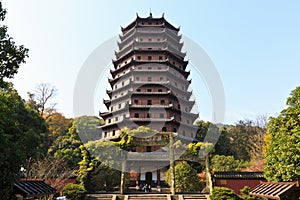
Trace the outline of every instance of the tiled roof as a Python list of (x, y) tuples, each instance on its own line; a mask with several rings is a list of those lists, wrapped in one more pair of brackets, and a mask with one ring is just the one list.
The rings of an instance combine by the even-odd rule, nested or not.
[(213, 176), (216, 179), (264, 179), (263, 174), (262, 172), (215, 172)]
[(296, 182), (278, 182), (274, 183), (266, 182), (261, 182), (259, 185), (252, 190), (250, 191), (250, 195), (253, 196), (262, 197), (270, 199), (294, 199), (299, 198), (300, 194), (299, 186), (298, 188)]
[(30, 197), (34, 197), (45, 196), (50, 194), (54, 194), (56, 191), (57, 190), (53, 188), (42, 181), (21, 181), (23, 182), (15, 183), (14, 186), (14, 193), (16, 194), (20, 194), (26, 198)]

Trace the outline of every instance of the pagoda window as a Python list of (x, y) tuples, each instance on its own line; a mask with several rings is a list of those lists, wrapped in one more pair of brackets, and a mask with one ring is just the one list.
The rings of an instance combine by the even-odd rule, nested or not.
[(148, 60), (152, 60), (152, 56), (148, 56)]
[(113, 130), (112, 135), (113, 136), (115, 136), (115, 130)]
[(115, 98), (117, 98), (117, 95), (115, 95)]
[(140, 41), (143, 41), (143, 38), (140, 38)]
[(117, 89), (117, 85), (115, 85), (115, 89)]
[(177, 130), (176, 127), (175, 129), (174, 127), (173, 132), (175, 132), (176, 134)]
[(125, 64), (127, 64), (127, 61), (125, 61)]
[(157, 38), (158, 43), (160, 40), (160, 38)]
[(169, 101), (169, 104), (172, 104), (172, 101)]
[(124, 80), (122, 83), (122, 86), (124, 86)]
[(121, 93), (121, 97), (122, 96), (125, 94)]
[(140, 77), (135, 77), (135, 80), (138, 81), (140, 80)]
[(167, 130), (166, 126), (165, 128), (164, 126), (162, 129), (162, 132), (166, 132)]
[(142, 25), (144, 25), (144, 22), (142, 22)]
[(107, 136), (107, 132), (104, 132), (104, 138), (108, 137)]
[(163, 69), (161, 67), (157, 67), (158, 71), (159, 70)]
[(134, 116), (134, 118), (139, 118), (139, 113), (135, 113)]
[(139, 70), (143, 69), (141, 68), (143, 67), (138, 67)]
[(111, 123), (111, 119), (108, 119), (108, 123)]
[(162, 92), (162, 89), (158, 89), (158, 92)]
[(148, 70), (152, 70), (152, 67), (148, 67)]
[(161, 105), (165, 105), (165, 100), (161, 100), (160, 103)]
[(180, 109), (180, 104), (178, 104), (178, 109)]
[(148, 77), (148, 82), (151, 82), (152, 81), (152, 77)]
[(141, 56), (137, 56), (137, 59), (140, 60), (141, 60)]
[(138, 100), (136, 98), (134, 101), (135, 106), (136, 105), (138, 105)]
[(159, 56), (159, 60), (162, 60), (162, 56)]
[(152, 38), (148, 38), (148, 41), (151, 42), (152, 40)]
[(118, 121), (118, 117), (115, 117), (115, 121)]
[(160, 113), (159, 116), (159, 118), (164, 118), (164, 113)]
[(140, 92), (141, 92), (141, 89), (138, 89), (135, 91)]
[(147, 113), (147, 118), (151, 118), (151, 113)]
[(148, 48), (148, 50), (152, 50), (152, 48)]
[(121, 108), (121, 104), (118, 105), (119, 109)]
[(165, 79), (162, 77), (160, 77), (160, 81), (163, 81)]
[(111, 108), (111, 111), (113, 111), (113, 105)]
[(177, 82), (175, 82), (175, 86), (177, 87)]
[(152, 105), (152, 100), (147, 100), (147, 105)]
[(147, 89), (147, 92), (152, 92), (152, 89)]

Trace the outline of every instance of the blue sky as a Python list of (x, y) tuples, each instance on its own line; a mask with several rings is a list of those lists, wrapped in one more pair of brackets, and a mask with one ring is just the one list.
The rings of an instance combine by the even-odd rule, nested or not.
[[(23, 44), (30, 49), (30, 56), (21, 68), (13, 81), (19, 93), (25, 98), (28, 91), (33, 91), (37, 84), (42, 82), (54, 84), (58, 90), (58, 94), (55, 100), (58, 104), (57, 108), (68, 117), (73, 117), (73, 93), (75, 81), (81, 66), (93, 50), (108, 39), (120, 33), (120, 26), (125, 26), (134, 20), (137, 11), (142, 18), (148, 16), (150, 9), (155, 17), (161, 16), (164, 12), (167, 20), (176, 26), (181, 26), (181, 33), (191, 38), (202, 47), (214, 62), (223, 82), (226, 98), (226, 123), (234, 123), (240, 119), (248, 118), (253, 119), (259, 114), (277, 115), (285, 106), (285, 101), (291, 91), (300, 85), (300, 24), (299, 1), (262, 1), (254, 0), (242, 1), (238, 0), (218, 1), (173, 1), (169, 0), (161, 1), (154, 0), (148, 1), (126, 0), (122, 1), (78, 0), (45, 0), (41, 1), (35, 0), (18, 1), (14, 0), (3, 0), (3, 5), (9, 10), (5, 22), (9, 28), (9, 34), (13, 37), (17, 44)], [(196, 97), (201, 118), (205, 120), (211, 120), (211, 108), (210, 97), (206, 87), (200, 80), (193, 80), (192, 86), (196, 91)], [(102, 107), (102, 98), (106, 98), (104, 85), (100, 83), (99, 90), (95, 95), (95, 115)]]

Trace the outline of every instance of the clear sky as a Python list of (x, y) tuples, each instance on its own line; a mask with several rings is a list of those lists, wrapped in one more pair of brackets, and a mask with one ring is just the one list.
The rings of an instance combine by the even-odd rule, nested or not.
[[(226, 98), (226, 123), (234, 123), (238, 120), (246, 118), (254, 119), (257, 115), (264, 114), (275, 115), (285, 107), (285, 101), (291, 91), (300, 85), (300, 1), (252, 0), (205, 1), (197, 0), (191, 1), (153, 0), (149, 1), (127, 0), (120, 1), (82, 0), (28, 0), (24, 1), (16, 0), (3, 0), (3, 4), (8, 10), (5, 22), (9, 26), (8, 33), (13, 37), (17, 44), (23, 44), (30, 49), (29, 56), (26, 64), (21, 67), (13, 82), (19, 93), (25, 98), (28, 91), (33, 91), (37, 84), (42, 82), (54, 84), (58, 90), (58, 94), (55, 100), (58, 104), (58, 109), (68, 117), (73, 117), (73, 93), (75, 81), (81, 66), (93, 50), (106, 40), (120, 33), (120, 26), (125, 26), (134, 20), (137, 11), (141, 17), (148, 17), (150, 9), (155, 17), (159, 17), (164, 13), (167, 20), (176, 26), (181, 26), (181, 33), (191, 38), (203, 48), (214, 62), (223, 82)], [(205, 120), (211, 120), (211, 112), (210, 97), (207, 90), (200, 80), (193, 80), (192, 85), (195, 91), (201, 118)], [(108, 98), (105, 94), (105, 86), (99, 85), (99, 91), (95, 95), (95, 115), (102, 107), (102, 98)]]

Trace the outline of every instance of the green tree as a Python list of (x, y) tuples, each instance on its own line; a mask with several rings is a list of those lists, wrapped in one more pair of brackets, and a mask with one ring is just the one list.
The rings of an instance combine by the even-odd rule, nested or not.
[[(190, 166), (186, 161), (185, 161), (178, 163), (175, 167), (175, 191), (178, 192), (193, 192), (198, 191), (201, 189), (201, 185), (200, 185), (198, 176), (197, 175), (197, 171)], [(166, 180), (169, 185), (171, 184), (170, 175), (170, 170), (168, 170), (166, 176)]]
[(213, 172), (220, 171), (238, 171), (239, 169), (247, 167), (249, 163), (245, 161), (239, 160), (235, 160), (233, 156), (215, 155), (214, 155), (211, 160), (211, 169)]
[(48, 153), (57, 159), (61, 158), (65, 159), (64, 160), (68, 165), (70, 169), (75, 169), (79, 167), (77, 162), (80, 162), (81, 158), (81, 151), (79, 147), (83, 144), (82, 143), (78, 135), (77, 129), (75, 127), (75, 121), (74, 121), (68, 132), (64, 135), (60, 136), (53, 142), (52, 146), (48, 149)]
[(0, 195), (5, 200), (11, 191), (13, 182), (17, 180), (21, 166), (27, 167), (27, 163), (26, 160), (30, 158), (34, 159), (37, 155), (41, 155), (45, 150), (43, 145), (45, 140), (45, 134), (47, 130), (45, 122), (42, 118), (33, 111), (25, 108), (24, 102), (15, 90), (10, 87), (4, 89), (0, 89), (0, 161)]
[(212, 190), (212, 195), (210, 196), (210, 200), (241, 200), (241, 198), (236, 194), (235, 194), (233, 190), (228, 188), (222, 187), (214, 187), (213, 192)]
[(268, 181), (300, 181), (300, 87), (298, 87), (291, 92), (290, 96), (287, 100), (286, 104), (287, 108), (281, 111), (281, 113), (276, 117), (272, 117), (267, 125), (266, 148), (265, 154), (266, 162), (264, 170), (264, 174)]
[[(25, 58), (28, 57), (28, 49), (21, 45), (22, 46), (17, 46), (13, 40), (13, 38), (8, 35), (7, 30), (7, 26), (5, 26), (1, 24), (0, 27), (0, 88), (6, 87), (7, 86), (7, 82), (5, 80), (6, 78), (10, 79), (14, 77), (14, 76), (18, 71), (19, 68), (22, 63), (25, 63)], [(6, 12), (6, 10), (2, 7), (2, 3), (0, 0), (0, 22), (3, 22), (5, 18)]]

